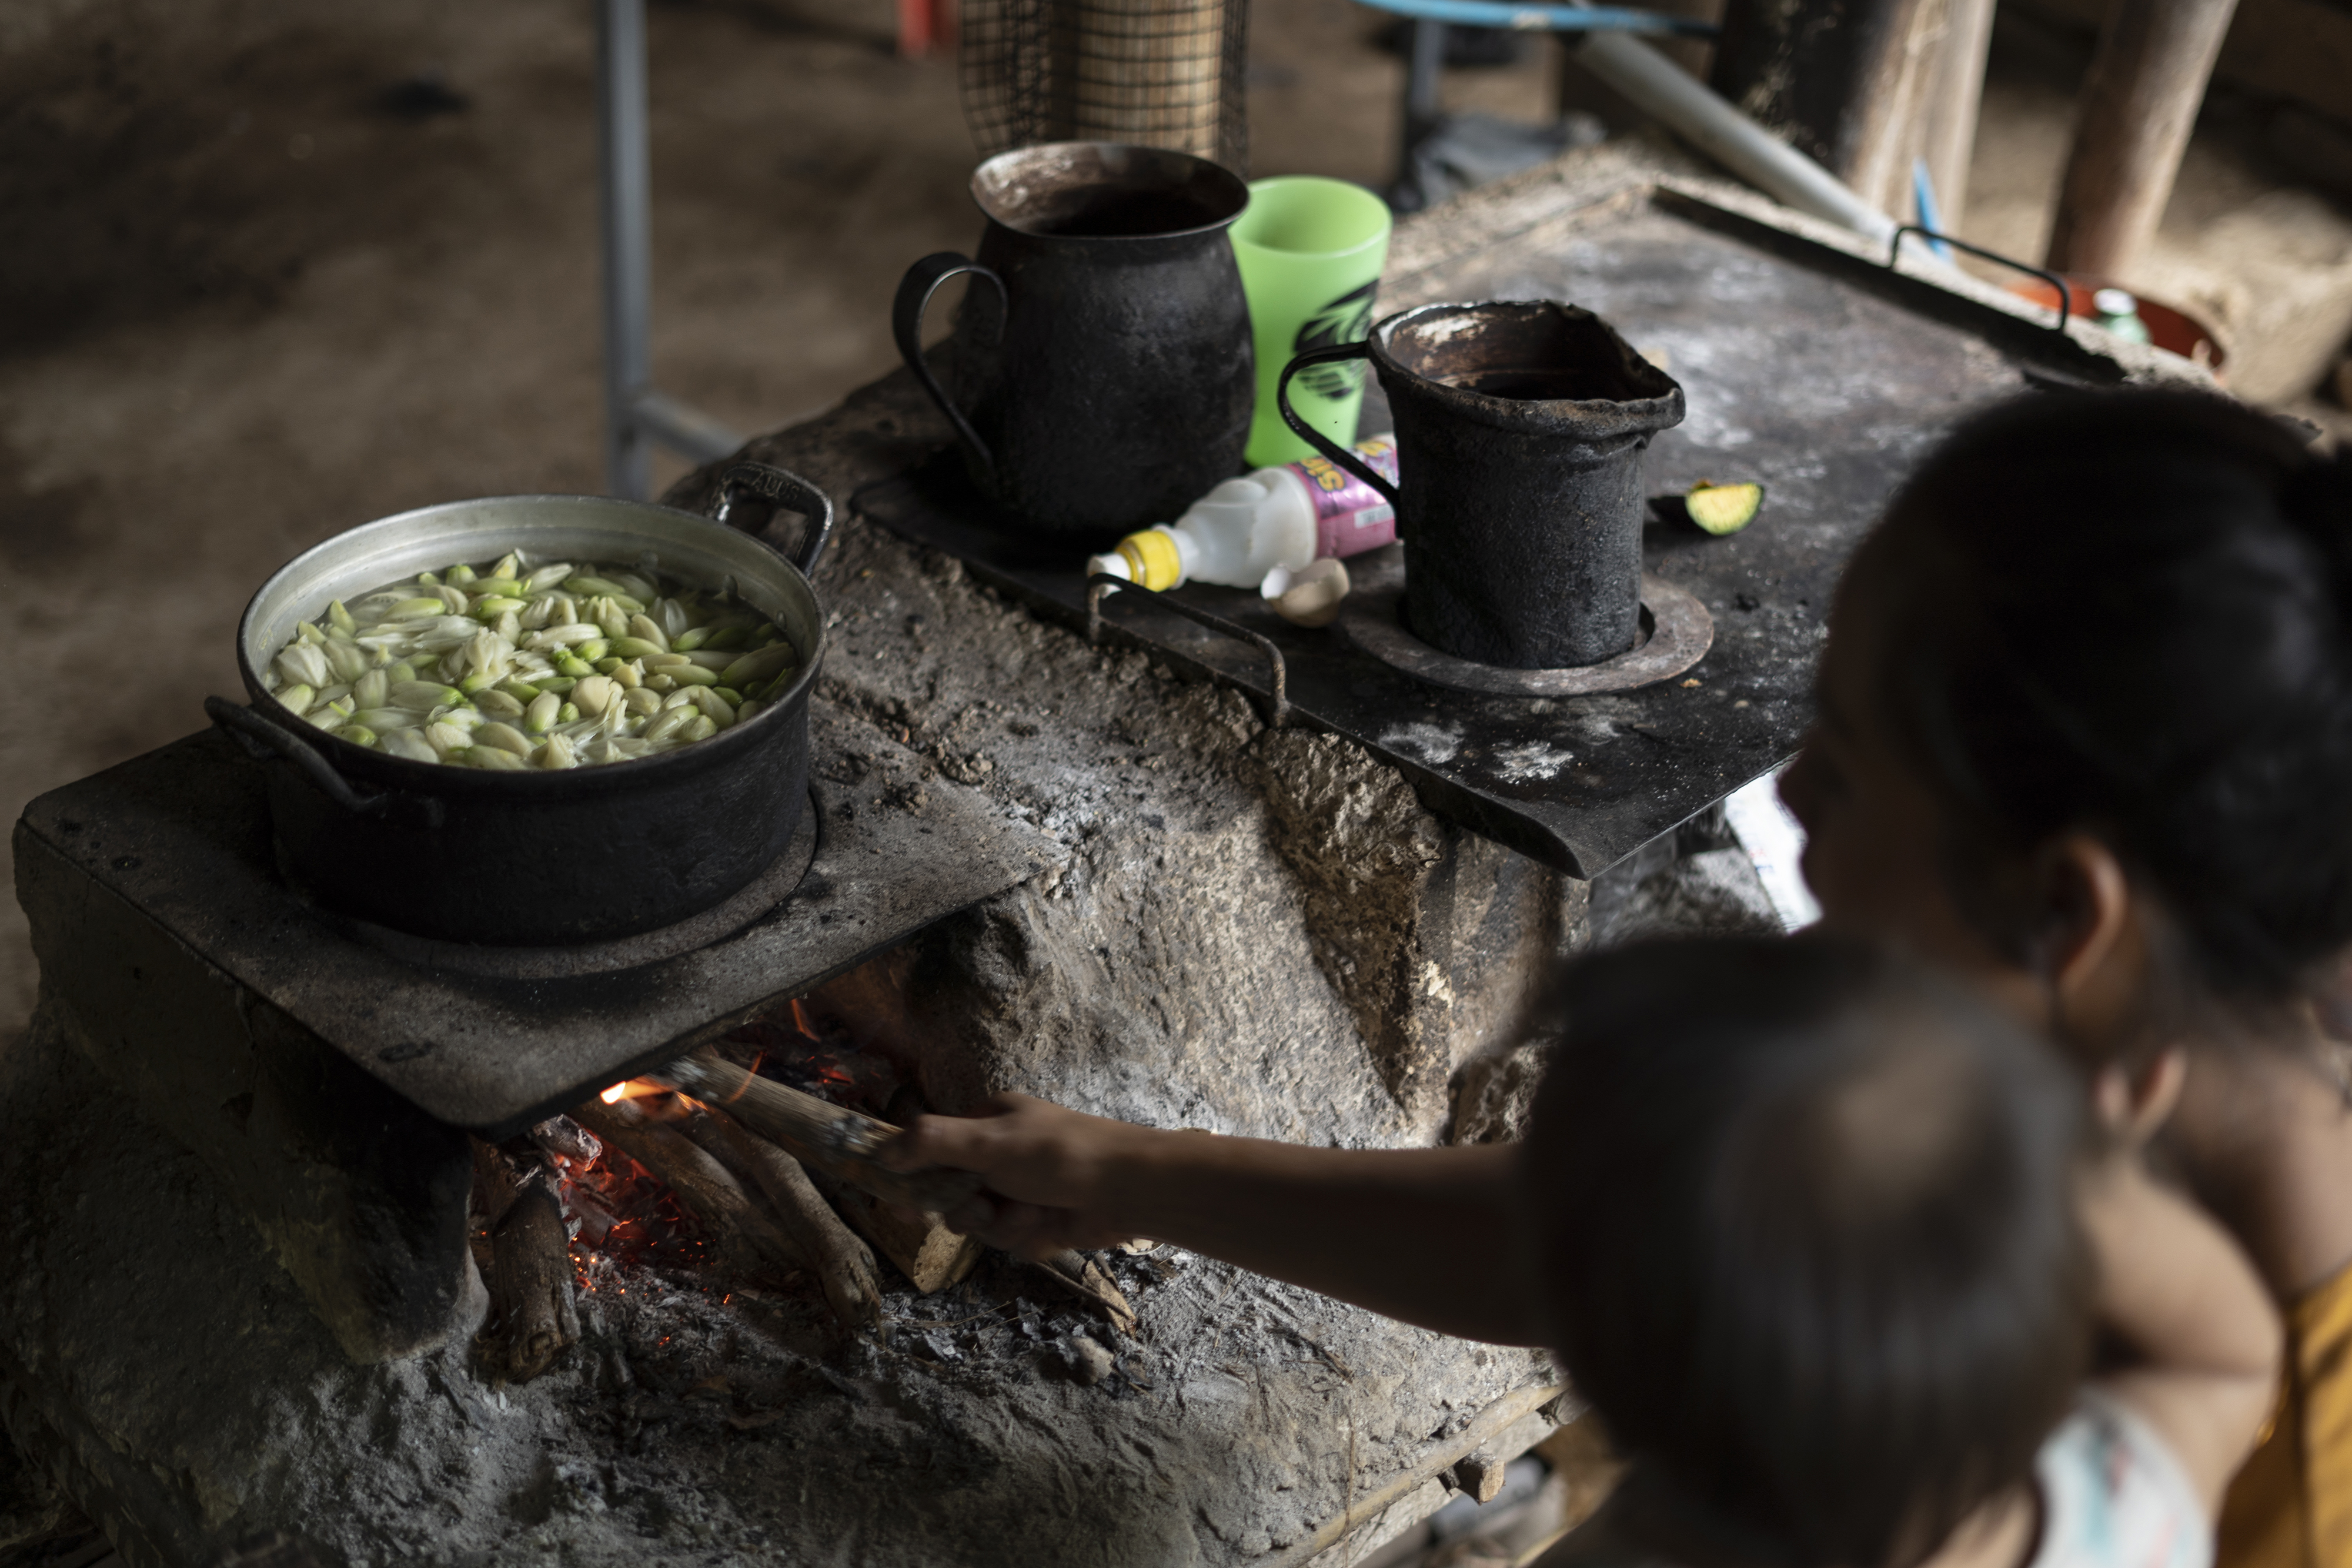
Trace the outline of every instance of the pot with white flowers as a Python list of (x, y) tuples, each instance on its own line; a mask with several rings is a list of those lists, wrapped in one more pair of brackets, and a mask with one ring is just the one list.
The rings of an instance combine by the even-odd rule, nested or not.
[[(810, 580), (835, 522), (831, 498), (789, 472), (746, 462), (726, 472), (715, 517), (615, 498), (526, 496), (449, 503), (386, 517), (347, 531), (294, 558), (256, 591), (237, 628), (238, 664), (250, 705), (208, 698), (206, 711), (265, 768), (277, 858), (289, 881), (330, 909), (428, 939), (538, 947), (616, 939), (671, 925), (734, 894), (766, 870), (790, 842), (807, 801), (809, 700), (824, 652), (824, 621)], [(807, 517), (797, 552), (789, 558), (753, 533), (780, 505)]]

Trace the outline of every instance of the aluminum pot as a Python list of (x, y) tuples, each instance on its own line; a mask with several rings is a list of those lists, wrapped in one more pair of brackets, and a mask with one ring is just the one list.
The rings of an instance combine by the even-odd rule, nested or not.
[[(448, 503), (388, 517), (352, 529), (292, 559), (254, 594), (237, 629), (238, 664), (251, 706), (208, 698), (207, 712), (267, 765), (272, 827), (281, 872), (320, 904), (361, 920), (429, 938), (483, 945), (545, 946), (608, 940), (656, 929), (703, 910), (750, 883), (785, 849), (807, 804), (807, 707), (824, 650), (824, 620), (809, 580), (833, 529), (834, 505), (822, 490), (781, 469), (744, 463), (727, 471), (715, 518), (656, 505), (599, 497), (527, 496)], [(515, 549), (533, 559), (635, 562), (650, 551), (663, 573), (709, 591), (726, 588), (776, 623), (803, 655), (796, 681), (760, 713), (705, 741), (643, 759), (558, 771), (496, 772), (404, 759), (341, 740), (300, 721), (265, 690), (259, 675), (302, 620), (321, 618), (329, 603), (458, 561), (491, 559)], [(753, 535), (781, 503), (808, 517), (796, 558), (788, 558)]]

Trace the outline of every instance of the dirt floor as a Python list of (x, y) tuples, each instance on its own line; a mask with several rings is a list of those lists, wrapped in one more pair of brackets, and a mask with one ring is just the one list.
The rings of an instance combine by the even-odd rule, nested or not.
[[(352, 8), (320, 0), (16, 0), (0, 18), (0, 616), (16, 630), (0, 699), (0, 810), (198, 727), (203, 696), (236, 690), (230, 632), (251, 589), (294, 551), (360, 521), (426, 502), (509, 491), (602, 489), (591, 6), (569, 0)], [(892, 363), (885, 311), (903, 264), (977, 235), (963, 182), (971, 162), (950, 59), (898, 60), (882, 0), (678, 0), (651, 15), (656, 370), (662, 386), (744, 431), (771, 429), (825, 405)], [(1383, 183), (1392, 171), (1401, 67), (1373, 42), (1388, 18), (1346, 0), (1258, 0), (1250, 70), (1255, 174), (1313, 172)], [(2078, 45), (2019, 49), (2009, 28), (1998, 55), (1969, 226), (2021, 246), (2057, 166)], [(1450, 103), (1533, 119), (1552, 101), (1557, 52), (1536, 42), (1517, 68), (1449, 74)], [(2279, 179), (2203, 132), (2178, 210), (2269, 199)], [(37, 978), (14, 901), (0, 900), (0, 1030), (29, 1014)], [(2343, 214), (2294, 192), (2299, 232), (2325, 251)]]

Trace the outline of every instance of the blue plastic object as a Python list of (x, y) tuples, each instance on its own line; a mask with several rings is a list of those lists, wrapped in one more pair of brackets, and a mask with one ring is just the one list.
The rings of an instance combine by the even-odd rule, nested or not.
[(1465, 26), (1517, 30), (1583, 31), (1616, 31), (1712, 37), (1719, 31), (1716, 25), (1702, 20), (1625, 8), (1537, 4), (1512, 4), (1506, 0), (1363, 0), (1375, 8), (1417, 18)]
[(1950, 246), (1939, 237), (1944, 225), (1928, 166), (1924, 158), (1915, 158), (1913, 172), (1914, 193), (1919, 226), (1928, 232), (1927, 242), (1932, 252), (1940, 259), (1948, 263), (1954, 259)]

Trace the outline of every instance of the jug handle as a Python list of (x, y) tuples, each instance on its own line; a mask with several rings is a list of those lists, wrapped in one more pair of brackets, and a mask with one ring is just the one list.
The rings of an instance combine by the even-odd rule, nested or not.
[(920, 344), (922, 319), (929, 300), (942, 284), (960, 274), (971, 274), (987, 280), (996, 290), (1002, 307), (1006, 298), (1003, 279), (992, 270), (954, 252), (940, 252), (924, 257), (910, 266), (898, 289), (892, 310), (893, 335), (903, 360), (933, 401), (950, 422), (963, 445), (980, 465), (993, 488), (995, 471), (994, 457), (962, 413), (954, 406), (933, 373)]
[(1295, 357), (1281, 372), (1276, 390), (1277, 409), (1291, 430), (1316, 448), (1319, 453), (1375, 489), (1393, 506), (1400, 502), (1397, 486), (1363, 462), (1359, 455), (1341, 446), (1310, 426), (1289, 403), (1288, 390), (1292, 378), (1301, 370), (1317, 364), (1368, 357), (1370, 348), (1370, 340), (1307, 350)]

